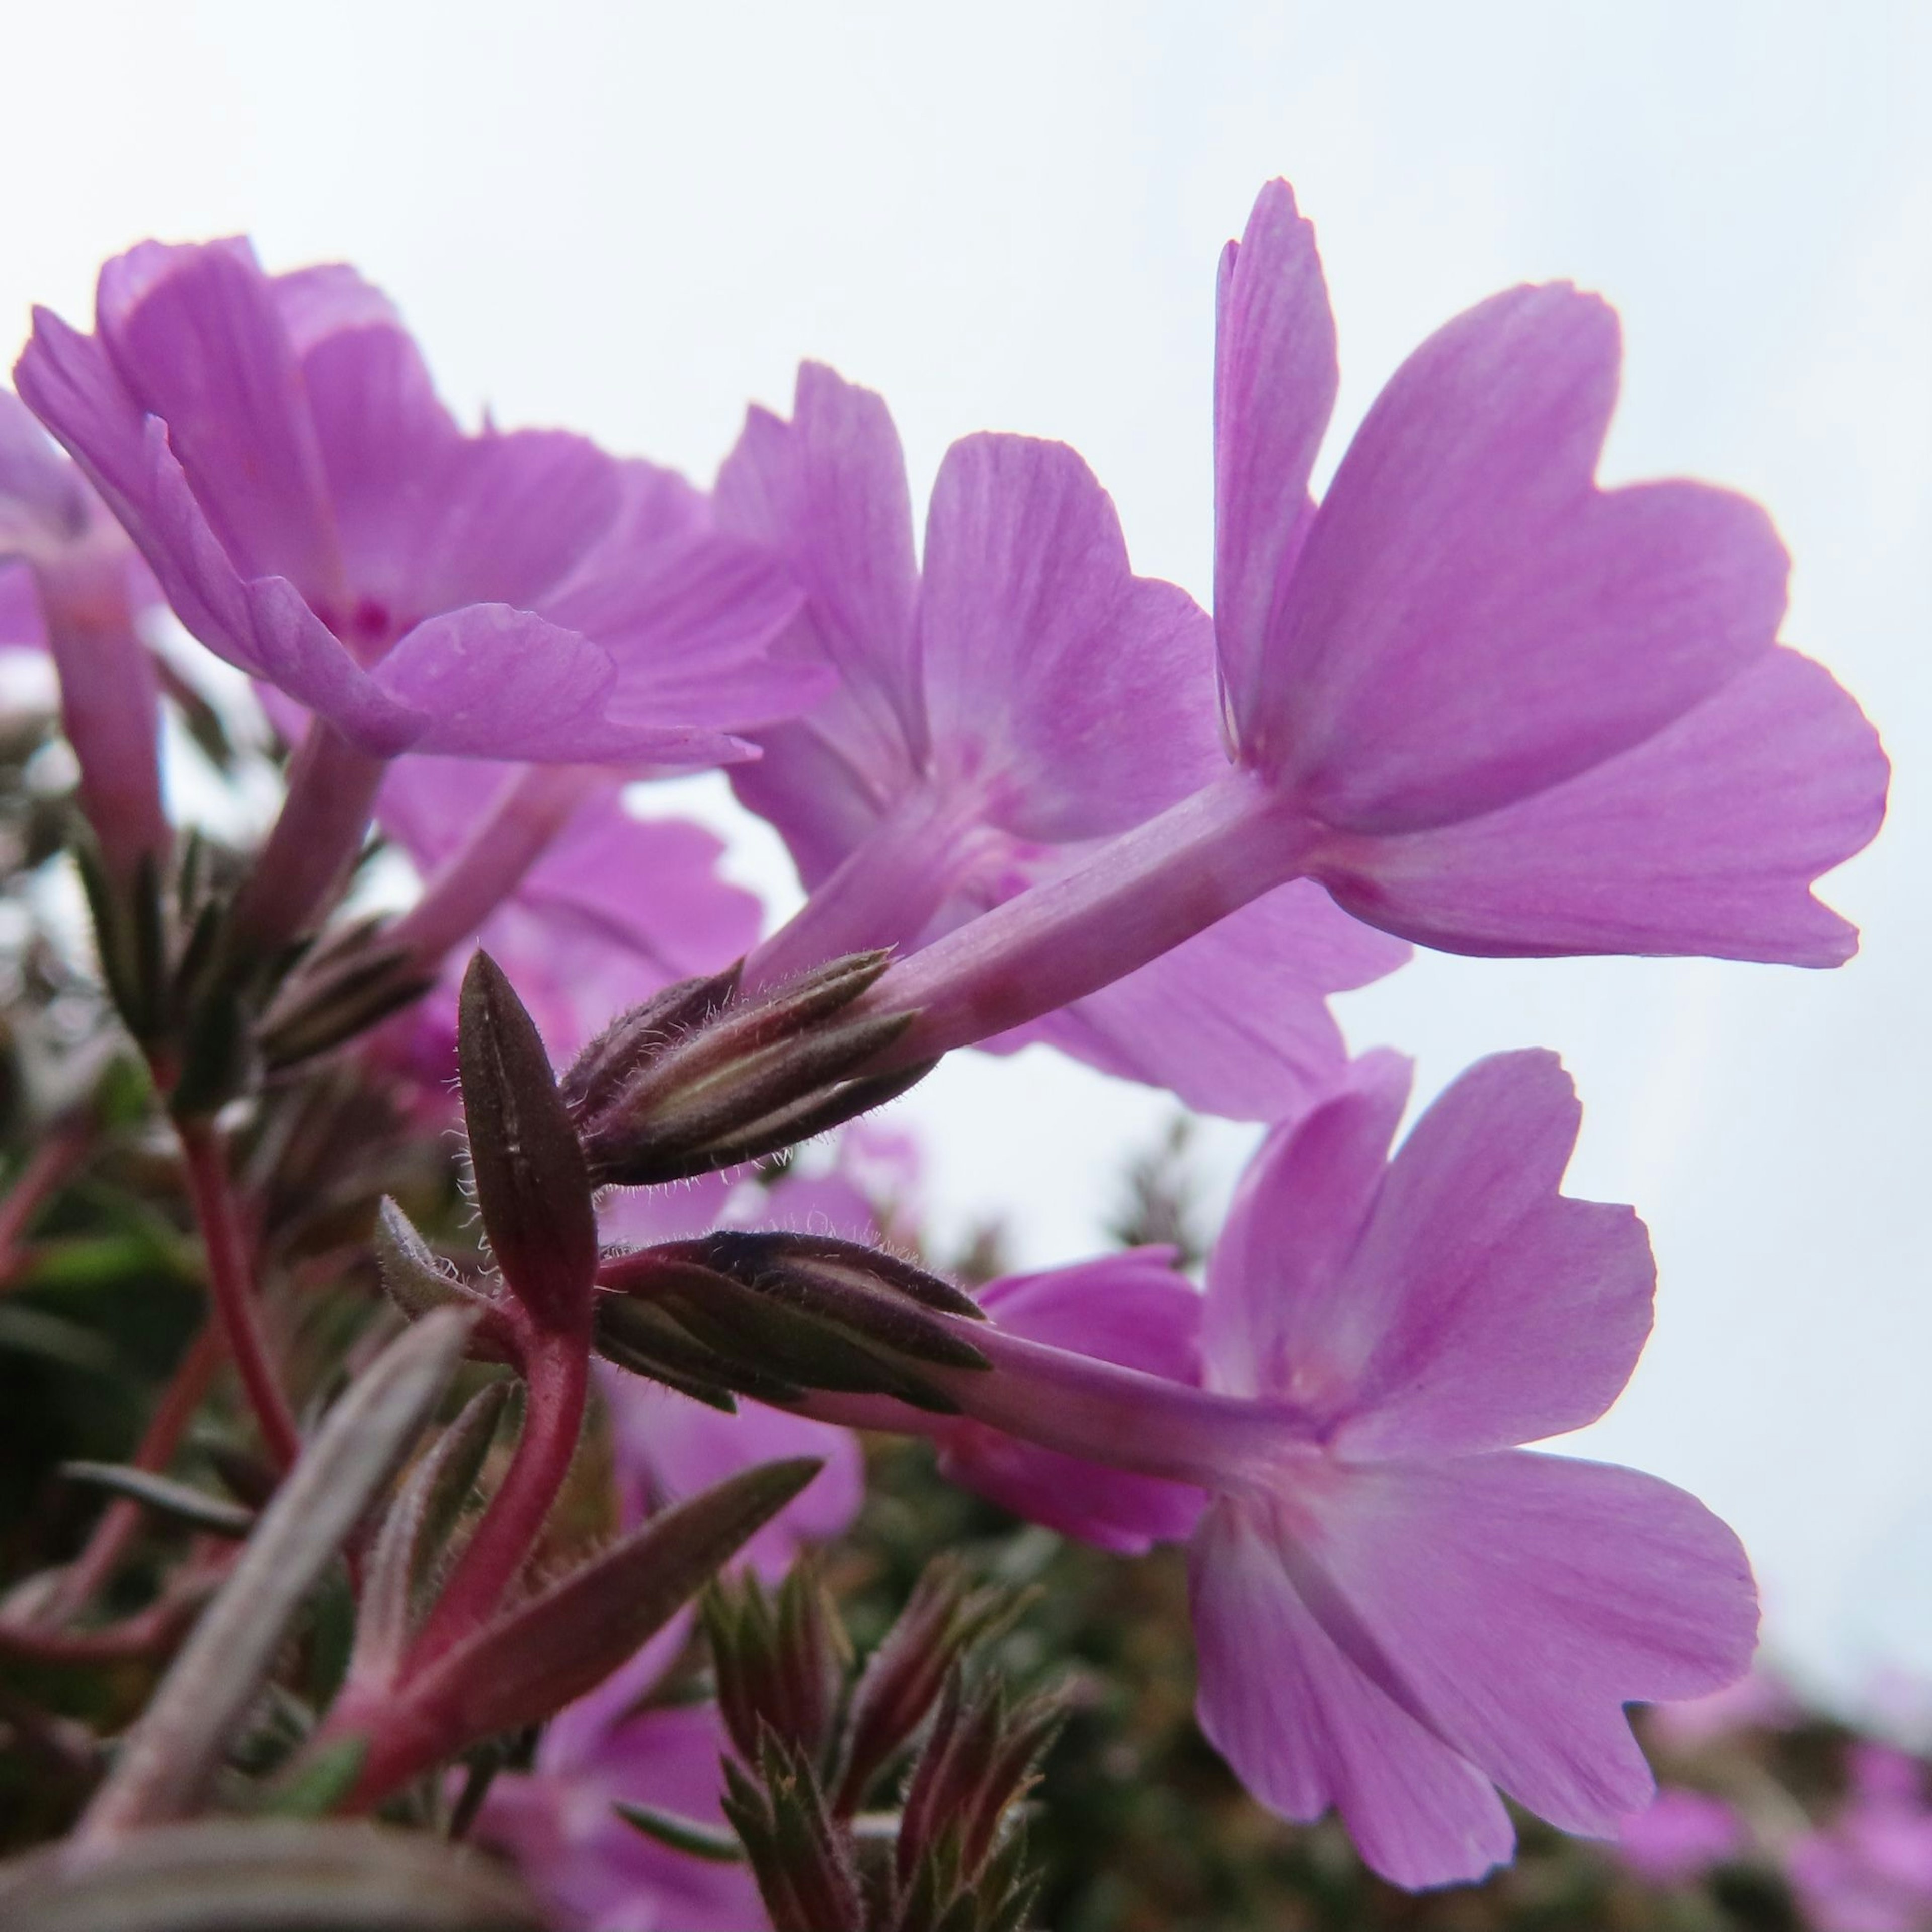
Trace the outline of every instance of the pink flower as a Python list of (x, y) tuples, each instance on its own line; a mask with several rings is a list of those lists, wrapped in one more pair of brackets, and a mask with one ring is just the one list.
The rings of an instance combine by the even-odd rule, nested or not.
[[(747, 984), (763, 984), (848, 952), (891, 945), (914, 950), (1074, 864), (1099, 844), (1208, 784), (1220, 770), (1209, 620), (1175, 586), (1132, 574), (1114, 505), (1078, 456), (1060, 443), (984, 434), (956, 442), (942, 464), (926, 517), (922, 572), (915, 563), (911, 508), (898, 440), (882, 399), (809, 362), (801, 368), (791, 422), (754, 409), (717, 485), (720, 519), (781, 554), (809, 590), (801, 639), (840, 679), (838, 692), (806, 718), (759, 734), (764, 757), (734, 777), (740, 796), (784, 833), (812, 895), (804, 910), (752, 958)], [(1339, 1072), (1344, 1052), (1324, 997), (1391, 970), (1406, 950), (1341, 915), (1316, 887), (1287, 885), (1162, 958), (994, 1047), (1039, 1036), (1111, 1072), (1168, 1087), (1197, 1108), (1249, 1118), (1280, 1118)]]
[(1851, 1790), (1839, 1814), (1829, 1825), (1803, 1838), (1792, 1848), (1786, 1864), (1810, 1923), (1823, 1932), (1917, 1932), (1932, 1918), (1932, 1810), (1925, 1802), (1925, 1767), (1918, 1760), (1891, 1748), (1865, 1743), (1855, 1748), (1850, 1759)]
[[(1631, 1210), (1560, 1195), (1580, 1111), (1553, 1055), (1526, 1052), (1478, 1063), (1429, 1108), (1392, 1160), (1387, 1155), (1408, 1085), (1404, 1062), (1372, 1054), (1334, 1098), (1270, 1136), (1248, 1174), (1211, 1258), (1199, 1340), (1206, 1387), (1097, 1358), (1112, 1288), (1104, 1264), (1061, 1281), (1054, 1321), (1069, 1348), (987, 1322), (964, 1328), (992, 1370), (929, 1372), (976, 1425), (1082, 1462), (1082, 1509), (1100, 1517), (1112, 1472), (1209, 1492), (1189, 1546), (1202, 1728), (1251, 1790), (1284, 1816), (1306, 1821), (1334, 1807), (1374, 1870), (1411, 1888), (1475, 1878), (1511, 1852), (1514, 1832), (1496, 1787), (1565, 1830), (1609, 1836), (1652, 1798), (1652, 1778), (1624, 1714), (1628, 1702), (1698, 1696), (1742, 1675), (1754, 1646), (1757, 1609), (1748, 1562), (1734, 1535), (1689, 1496), (1648, 1474), (1517, 1448), (1593, 1420), (1623, 1388), (1648, 1333), (1654, 1274), (1645, 1232)], [(810, 1410), (824, 1418), (936, 1433), (934, 1423), (880, 1399), (818, 1396)], [(1037, 1487), (1021, 1504), (1051, 1513), (1054, 1498)]]
[(80, 768), (80, 797), (110, 878), (127, 887), (144, 859), (158, 863), (170, 844), (158, 767), (159, 696), (156, 672), (139, 626), (159, 596), (152, 578), (94, 493), (12, 393), (0, 389), (0, 646), (46, 646), (59, 676), (63, 726)]
[(742, 752), (725, 731), (790, 714), (823, 688), (819, 674), (773, 662), (765, 649), (796, 608), (796, 592), (768, 560), (708, 530), (702, 500), (674, 477), (642, 463), (619, 463), (580, 437), (550, 431), (464, 433), (437, 399), (416, 350), (386, 298), (343, 266), (266, 276), (245, 241), (177, 246), (146, 242), (104, 266), (92, 337), (42, 310), (15, 375), (22, 397), (72, 452), (146, 556), (180, 618), (208, 647), (325, 719), (356, 752), (380, 759), (407, 750), (514, 758), (706, 764)]
[(1408, 359), (1367, 414), (1318, 507), (1307, 486), (1336, 386), (1334, 334), (1312, 233), (1279, 182), (1265, 188), (1221, 273), (1216, 400), (1216, 636), (1229, 764), (1215, 781), (1056, 877), (937, 940), (868, 995), (877, 1011), (922, 1010), (892, 1056), (906, 1065), (1084, 998), (1293, 879), (1318, 880), (1348, 911), (1384, 930), (1442, 949), (1479, 955), (1696, 954), (1828, 967), (1850, 956), (1853, 930), (1810, 896), (1810, 883), (1869, 842), (1882, 815), (1888, 767), (1870, 726), (1823, 669), (1780, 644), (1787, 559), (1763, 512), (1733, 493), (1682, 482), (1601, 489), (1594, 474), (1618, 387), (1619, 332), (1606, 304), (1563, 284), (1508, 290), (1450, 322)]
[(568, 1708), (548, 1726), (531, 1772), (502, 1774), (493, 1784), (475, 1829), (478, 1839), (508, 1852), (568, 1932), (753, 1932), (769, 1924), (747, 1865), (715, 1862), (672, 1850), (642, 1834), (614, 1808), (620, 1802), (663, 1810), (724, 1832), (719, 1762), (730, 1746), (715, 1705), (685, 1703), (653, 1706), (646, 1701), (688, 1635), (688, 1618), (680, 1618), (597, 1690)]
[(1618, 1852), (1625, 1864), (1650, 1882), (1663, 1885), (1681, 1884), (1695, 1879), (1738, 1852), (1745, 1843), (1745, 1830), (1735, 1810), (1723, 1800), (1701, 1792), (1674, 1786), (1660, 1790), (1649, 1806), (1626, 1819), (1618, 1836)]

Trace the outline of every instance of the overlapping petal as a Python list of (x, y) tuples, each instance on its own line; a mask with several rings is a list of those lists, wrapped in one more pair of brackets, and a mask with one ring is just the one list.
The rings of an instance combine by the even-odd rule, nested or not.
[(1334, 1808), (1369, 1866), (1391, 1882), (1415, 1888), (1478, 1879), (1514, 1852), (1514, 1829), (1490, 1778), (1387, 1696), (1338, 1649), (1294, 1590), (1266, 1516), (1223, 1500), (1209, 1510), (1189, 1551), (1192, 1613), (1199, 1662), (1198, 1718), (1204, 1733), (1257, 1798), (1287, 1818), (1307, 1823)]
[(103, 267), (96, 300), (101, 341), (135, 406), (168, 424), (171, 443), (208, 520), (242, 577), (286, 576), (310, 597), (339, 597), (344, 579), (320, 448), (296, 356), (269, 283), (247, 242), (237, 239), (203, 246), (142, 243)]
[(1657, 482), (1604, 492), (1593, 476), (1616, 390), (1619, 337), (1612, 310), (1564, 284), (1510, 290), (1458, 316), (1418, 350), (1385, 387), (1349, 448), (1297, 560), (1270, 634), (1256, 755), (1329, 825), (1360, 831), (1407, 831), (1489, 810), (1556, 783), (1642, 741), (1714, 692), (1774, 644), (1784, 609), (1787, 559), (1763, 512), (1745, 498), (1699, 484)]
[(1856, 929), (1814, 897), (1813, 881), (1870, 842), (1884, 817), (1888, 766), (1874, 730), (1822, 665), (1780, 647), (1644, 742), (1567, 782), (1501, 809), (1424, 831), (1372, 840), (1338, 838), (1316, 868), (1341, 904), (1384, 928), (1444, 951), (1504, 956), (1609, 952), (1714, 956), (1829, 968), (1856, 950)]
[(920, 616), (921, 651), (934, 768), (944, 782), (984, 793), (989, 820), (1024, 838), (1061, 842), (1124, 830), (1188, 794), (1215, 755), (1210, 633), (1207, 617), (1177, 586), (1134, 576), (1112, 502), (1077, 454), (1063, 444), (986, 434), (954, 443), (942, 464), (929, 508)]
[(1264, 706), (1277, 610), (1315, 510), (1310, 494), (1310, 473), (1334, 403), (1340, 378), (1334, 327), (1312, 226), (1299, 215), (1289, 184), (1276, 179), (1261, 190), (1240, 243), (1230, 243), (1222, 257), (1218, 286), (1215, 388), (1215, 630), (1220, 676), (1231, 737), (1265, 760), (1272, 732), (1282, 722)]

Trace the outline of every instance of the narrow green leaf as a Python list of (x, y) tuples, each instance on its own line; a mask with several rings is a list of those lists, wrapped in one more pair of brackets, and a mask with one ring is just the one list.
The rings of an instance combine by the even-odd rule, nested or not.
[(714, 1862), (742, 1863), (747, 1855), (735, 1835), (699, 1822), (650, 1806), (614, 1800), (612, 1808), (620, 1817), (648, 1838), (672, 1850)]
[(180, 1481), (128, 1465), (75, 1460), (61, 1463), (58, 1472), (68, 1480), (107, 1490), (200, 1531), (230, 1538), (246, 1537), (256, 1520), (254, 1511)]

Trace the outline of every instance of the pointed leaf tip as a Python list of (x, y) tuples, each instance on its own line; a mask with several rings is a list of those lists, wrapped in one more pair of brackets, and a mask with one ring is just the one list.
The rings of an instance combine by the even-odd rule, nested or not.
[(539, 1034), (508, 980), (488, 954), (478, 950), (466, 972), (459, 1004), (459, 1063), (472, 1164), (484, 1228), (507, 1286), (532, 1318), (545, 1328), (570, 1331), (588, 1328), (598, 1250), (591, 1188), (585, 1161)]

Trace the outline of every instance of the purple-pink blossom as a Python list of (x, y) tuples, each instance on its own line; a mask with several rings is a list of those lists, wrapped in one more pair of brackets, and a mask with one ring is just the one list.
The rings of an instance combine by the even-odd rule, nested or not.
[(1560, 1195), (1580, 1111), (1553, 1055), (1520, 1052), (1481, 1062), (1449, 1088), (1388, 1160), (1408, 1079), (1394, 1056), (1371, 1056), (1351, 1090), (1268, 1141), (1249, 1174), (1210, 1261), (1204, 1342), (1209, 1386), (1288, 1405), (1305, 1419), (1310, 1451), (1265, 1493), (1217, 1497), (1190, 1550), (1204, 1728), (1256, 1793), (1291, 1817), (1336, 1807), (1371, 1865), (1408, 1886), (1471, 1878), (1509, 1855), (1514, 1834), (1493, 1785), (1566, 1830), (1607, 1834), (1651, 1797), (1652, 1776), (1623, 1712), (1628, 1701), (1696, 1695), (1742, 1673), (1756, 1642), (1756, 1604), (1748, 1562), (1734, 1535), (1688, 1496), (1639, 1472), (1516, 1448), (1594, 1420), (1622, 1389), (1648, 1333), (1654, 1274), (1644, 1228), (1631, 1211)]
[[(994, 1372), (942, 1371), (942, 1386), (975, 1424), (1083, 1462), (1082, 1511), (1102, 1522), (1110, 1471), (1208, 1493), (1188, 1545), (1203, 1730), (1253, 1792), (1284, 1816), (1305, 1821), (1335, 1808), (1372, 1868), (1410, 1888), (1474, 1879), (1510, 1854), (1514, 1834), (1497, 1788), (1565, 1830), (1610, 1837), (1654, 1790), (1624, 1706), (1712, 1691), (1748, 1669), (1756, 1637), (1756, 1590), (1738, 1539), (1692, 1498), (1646, 1474), (1519, 1448), (1600, 1416), (1627, 1382), (1648, 1333), (1654, 1274), (1645, 1229), (1629, 1208), (1572, 1199), (1558, 1191), (1580, 1119), (1573, 1090), (1552, 1054), (1522, 1052), (1481, 1061), (1447, 1090), (1389, 1158), (1408, 1081), (1406, 1062), (1373, 1054), (1330, 1100), (1270, 1134), (1248, 1172), (1210, 1258), (1199, 1337), (1204, 1387), (1103, 1360), (1091, 1340), (1068, 1348), (989, 1322), (969, 1330)], [(1099, 1266), (1061, 1283), (1055, 1323), (1070, 1336), (1106, 1331), (1107, 1270)], [(874, 1398), (814, 1397), (815, 1415), (942, 1436), (947, 1426)], [(1054, 1499), (1013, 1489), (1021, 1508)]]
[(1811, 1923), (1822, 1932), (1916, 1932), (1932, 1918), (1932, 1805), (1927, 1802), (1925, 1766), (1901, 1750), (1868, 1742), (1856, 1745), (1850, 1756), (1850, 1787), (1840, 1812), (1828, 1824), (1800, 1838), (1787, 1855), (1787, 1870)]
[[(720, 520), (782, 554), (808, 591), (800, 641), (838, 674), (838, 692), (805, 718), (758, 734), (764, 758), (734, 772), (739, 795), (784, 835), (811, 895), (805, 909), (752, 958), (752, 985), (874, 946), (918, 947), (1046, 878), (1210, 782), (1220, 770), (1210, 620), (1176, 586), (1133, 574), (1114, 504), (1078, 454), (1064, 445), (1011, 435), (974, 435), (954, 445), (943, 461), (926, 515), (922, 562), (915, 562), (912, 510), (898, 435), (880, 398), (808, 362), (801, 368), (790, 422), (755, 408), (717, 484)], [(1341, 914), (1316, 887), (1291, 883), (1168, 954), (994, 1046), (1040, 1037), (1111, 1072), (1166, 1086), (1204, 1111), (1270, 1120), (1293, 1109), (1340, 1070), (1344, 1052), (1324, 996), (1365, 983), (1401, 963), (1404, 948)]]
[(1309, 482), (1336, 389), (1335, 335), (1312, 232), (1276, 182), (1222, 265), (1216, 389), (1216, 641), (1228, 762), (1214, 781), (1044, 884), (938, 939), (869, 996), (875, 1009), (922, 1011), (894, 1053), (907, 1063), (1035, 1018), (1126, 975), (1292, 879), (1316, 880), (1358, 919), (1436, 948), (1480, 955), (1695, 954), (1831, 967), (1854, 950), (1853, 928), (1811, 896), (1811, 882), (1869, 842), (1882, 818), (1888, 768), (1874, 731), (1826, 671), (1780, 644), (1788, 560), (1766, 513), (1735, 493), (1684, 482), (1601, 488), (1594, 475), (1616, 394), (1621, 345), (1612, 310), (1564, 284), (1510, 290), (1450, 322), (1402, 365), (1366, 416), (1318, 506)]
[(45, 646), (59, 676), (63, 727), (80, 765), (79, 796), (109, 878), (127, 886), (144, 860), (158, 865), (170, 842), (158, 765), (159, 694), (155, 668), (139, 627), (159, 597), (151, 576), (93, 491), (13, 394), (0, 388), (0, 646)]
[(1618, 1852), (1625, 1864), (1654, 1884), (1678, 1885), (1700, 1878), (1712, 1868), (1737, 1855), (1748, 1844), (1748, 1834), (1735, 1808), (1720, 1798), (1703, 1792), (1675, 1786), (1660, 1788), (1648, 1806), (1626, 1819), (1618, 1835)]
[(386, 298), (344, 266), (266, 275), (245, 241), (176, 246), (146, 242), (106, 263), (98, 280), (95, 333), (86, 336), (44, 310), (15, 372), (21, 395), (74, 455), (145, 555), (182, 621), (210, 649), (325, 720), (356, 752), (382, 759), (406, 750), (508, 758), (702, 765), (742, 754), (730, 730), (790, 714), (823, 686), (812, 668), (775, 660), (768, 648), (796, 607), (796, 592), (770, 559), (710, 530), (702, 498), (666, 471), (611, 458), (584, 438), (553, 430), (464, 433), (436, 397), (418, 352)]

